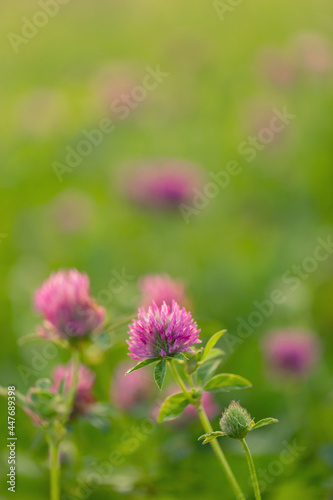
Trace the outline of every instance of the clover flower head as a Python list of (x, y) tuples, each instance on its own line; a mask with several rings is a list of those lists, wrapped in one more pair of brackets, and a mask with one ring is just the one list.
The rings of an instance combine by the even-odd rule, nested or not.
[(183, 308), (181, 309), (175, 301), (172, 301), (172, 306), (167, 305), (165, 302), (159, 307), (154, 303), (146, 310), (143, 308), (139, 308), (138, 319), (133, 321), (129, 328), (130, 340), (126, 340), (129, 346), (129, 355), (132, 359), (141, 360), (172, 355), (189, 351), (191, 346), (201, 342), (199, 335), (200, 331), (197, 326), (190, 313)]
[(297, 377), (303, 377), (311, 373), (320, 355), (320, 347), (318, 338), (314, 334), (304, 331), (287, 329), (289, 330), (277, 330), (270, 333), (264, 341), (263, 348), (265, 357), (268, 365), (271, 371), (276, 374), (281, 375)]
[(105, 316), (105, 309), (98, 304), (94, 300), (90, 295), (90, 284), (88, 276), (74, 269), (69, 270), (61, 270), (51, 275), (35, 293), (35, 307), (44, 317), (44, 330), (40, 329), (41, 335), (46, 336), (49, 330), (51, 337), (55, 335), (65, 338), (74, 337), (82, 337), (92, 332), (103, 323)]
[(126, 177), (121, 182), (121, 188), (125, 195), (136, 203), (149, 207), (158, 208), (170, 208), (177, 207), (180, 203), (189, 201), (194, 195), (196, 190), (202, 186), (203, 182), (201, 170), (196, 166), (184, 161), (175, 159), (162, 159), (140, 164), (131, 169), (126, 172)]

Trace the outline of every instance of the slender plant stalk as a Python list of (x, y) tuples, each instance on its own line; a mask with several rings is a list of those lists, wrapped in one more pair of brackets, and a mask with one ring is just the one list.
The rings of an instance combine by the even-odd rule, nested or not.
[[(210, 441), (210, 443), (220, 464), (222, 467), (233, 490), (237, 499), (238, 500), (245, 500), (245, 496), (242, 492), (225, 456), (217, 440)], [(184, 394), (190, 402), (193, 400), (184, 382), (180, 376), (175, 365), (173, 360), (171, 360), (170, 363), (171, 370), (175, 378), (182, 390)], [(213, 430), (207, 415), (201, 403), (197, 409), (201, 423), (206, 433), (212, 432)], [(187, 377), (189, 381), (192, 388), (195, 388), (191, 377)]]
[(175, 379), (181, 388), (184, 394), (190, 402), (192, 399), (191, 395), (189, 392), (184, 382), (180, 376), (176, 367), (173, 360), (171, 360), (170, 363), (171, 370), (173, 374)]
[[(55, 439), (47, 436), (47, 431), (44, 430), (49, 444), (50, 466), (50, 500), (60, 500), (60, 474), (59, 451), (59, 446), (62, 438)], [(62, 424), (66, 425), (72, 410), (76, 392), (78, 380), (79, 360), (79, 352), (74, 349), (72, 358), (73, 368), (73, 377), (68, 392), (66, 404), (66, 409), (61, 420)]]
[(74, 349), (72, 357), (73, 371), (73, 377), (68, 391), (67, 400), (66, 411), (64, 415), (62, 420), (64, 424), (66, 424), (70, 416), (72, 410), (76, 392), (77, 388), (78, 379), (79, 361), (79, 354), (78, 350)]
[(56, 444), (50, 440), (49, 443), (49, 449), (50, 471), (50, 500), (60, 500), (60, 474), (59, 451), (59, 445), (57, 442)]
[(247, 444), (244, 438), (240, 440), (242, 444), (248, 464), (250, 472), (251, 478), (251, 479), (256, 500), (261, 500), (261, 496), (258, 482), (255, 468), (251, 453)]

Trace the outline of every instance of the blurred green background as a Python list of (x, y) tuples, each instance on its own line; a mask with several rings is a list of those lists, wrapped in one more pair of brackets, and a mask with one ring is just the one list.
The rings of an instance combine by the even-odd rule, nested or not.
[[(258, 419), (268, 416), (279, 417), (280, 424), (257, 433), (249, 440), (257, 467), (265, 473), (269, 464), (277, 460), (286, 443), (296, 442), (303, 450), (277, 474), (269, 472), (262, 498), (269, 500), (308, 500), (333, 498), (332, 295), (332, 257), (324, 261), (292, 292), (283, 285), (282, 275), (313, 253), (318, 236), (327, 239), (333, 232), (332, 190), (333, 58), (331, 51), (333, 4), (327, 0), (295, 2), (284, 0), (240, 2), (238, 6), (229, 5), (224, 14), (211, 2), (132, 0), (58, 3), (59, 11), (14, 51), (8, 34), (20, 34), (24, 23), (42, 9), (37, 1), (4, 0), (0, 6), (1, 48), (1, 189), (0, 252), (2, 341), (0, 377), (2, 385), (15, 385), (24, 392), (28, 387), (17, 367), (28, 368), (44, 346), (39, 343), (17, 348), (17, 338), (32, 332), (39, 321), (31, 306), (34, 290), (57, 268), (75, 267), (90, 274), (93, 295), (107, 288), (113, 272), (125, 270), (132, 278), (122, 292), (113, 296), (107, 307), (111, 318), (134, 311), (138, 301), (137, 280), (142, 274), (166, 272), (185, 281), (204, 340), (223, 326), (236, 333), (240, 317), (246, 320), (255, 308), (254, 301), (264, 301), (274, 288), (283, 288), (287, 298), (229, 357), (223, 369), (248, 377), (254, 384), (250, 391), (218, 397), (221, 411), (234, 396)], [(125, 459), (121, 466), (115, 466), (107, 484), (94, 487), (85, 498), (149, 498), (163, 500), (182, 498), (232, 499), (232, 495), (210, 450), (195, 441), (202, 432), (198, 423), (179, 429), (162, 424), (135, 447), (122, 450), (118, 437), (128, 429), (142, 425), (145, 415), (116, 414), (106, 435), (82, 421), (73, 426), (71, 437), (76, 447), (76, 460), (64, 466), (63, 489), (73, 499), (81, 472), (92, 463), (103, 464), (113, 449), (121, 449)], [(243, 171), (186, 225), (179, 211), (165, 212), (140, 208), (122, 197), (117, 183), (124, 164), (158, 158), (179, 158), (200, 165), (208, 171), (220, 172), (231, 159), (239, 162)], [(285, 327), (309, 329), (322, 337), (323, 359), (310, 379), (298, 384), (276, 382), (267, 377), (259, 342), (268, 330)], [(17, 499), (47, 499), (48, 479), (45, 446), (25, 413), (17, 411), (18, 458)], [(170, 74), (122, 122), (110, 111), (104, 91), (110, 77), (111, 97), (123, 85), (140, 84), (150, 66)], [(116, 128), (71, 172), (65, 173), (60, 183), (51, 164), (56, 161), (63, 163), (67, 146), (74, 147), (84, 138), (81, 131), (94, 129), (107, 116), (116, 122)], [(285, 108), (296, 117), (250, 163), (239, 151), (239, 145), (267, 125), (274, 108)], [(118, 362), (126, 358), (126, 327), (113, 334), (111, 347), (93, 368), (97, 374), (96, 394), (103, 401), (109, 401), (110, 376)], [(225, 448), (232, 465), (251, 499), (246, 463), (237, 444), (226, 440)], [(10, 497), (6, 489), (6, 404), (1, 400), (1, 499)], [(324, 45), (313, 58), (304, 59), (300, 47), (309, 34)], [(27, 382), (49, 375), (52, 366), (67, 356), (60, 351)]]

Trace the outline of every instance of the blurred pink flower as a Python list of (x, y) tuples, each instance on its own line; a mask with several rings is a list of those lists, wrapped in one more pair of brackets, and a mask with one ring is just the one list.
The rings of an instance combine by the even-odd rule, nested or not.
[(94, 79), (93, 84), (94, 92), (97, 88), (97, 93), (102, 105), (103, 110), (113, 111), (119, 104), (128, 105), (128, 99), (132, 92), (133, 88), (142, 83), (138, 77), (138, 69), (131, 63), (123, 63), (119, 64), (113, 64), (102, 67)]
[(67, 233), (77, 232), (83, 230), (92, 222), (94, 209), (93, 200), (82, 191), (78, 190), (70, 189), (62, 192), (52, 199), (50, 203), (47, 207), (47, 222), (62, 232)]
[(134, 409), (139, 406), (148, 401), (155, 392), (155, 385), (151, 375), (151, 370), (145, 368), (135, 371), (128, 375), (126, 373), (134, 364), (126, 361), (119, 364), (111, 380), (110, 397), (115, 406), (121, 410), (126, 411)]
[(332, 70), (333, 64), (333, 57), (332, 48), (326, 39), (317, 34), (306, 33), (299, 35), (296, 39), (296, 49), (301, 62), (308, 71), (317, 74), (323, 74)]
[(122, 189), (126, 196), (138, 203), (147, 206), (159, 208), (168, 208), (177, 207), (180, 203), (190, 201), (197, 189), (201, 187), (203, 180), (202, 173), (198, 167), (186, 162), (172, 159), (173, 160), (158, 160), (139, 165), (130, 170), (126, 169), (125, 174), (122, 180)]
[[(273, 148), (280, 147), (288, 133), (288, 126), (286, 126), (277, 118), (276, 109), (273, 103), (265, 100), (254, 100), (248, 102), (243, 114), (244, 126), (246, 133), (256, 136), (257, 141), (260, 145), (261, 148), (265, 148), (265, 152), (269, 152)], [(279, 131), (274, 127), (278, 125)]]
[(288, 86), (294, 83), (298, 76), (297, 67), (294, 59), (289, 52), (273, 48), (267, 47), (258, 55), (259, 67), (264, 76), (272, 83), (278, 86)]
[(277, 330), (272, 332), (264, 339), (263, 346), (263, 350), (266, 361), (269, 368), (272, 372), (281, 375), (289, 375), (297, 377), (302, 377), (310, 374), (319, 358), (320, 352), (320, 344), (318, 338), (313, 334), (309, 332), (298, 330)]
[(92, 332), (103, 323), (105, 316), (105, 309), (97, 304), (90, 295), (90, 285), (88, 276), (78, 272), (75, 268), (67, 271), (61, 270), (51, 275), (35, 293), (35, 306), (38, 311), (43, 314), (45, 319), (44, 325), (44, 331), (40, 328), (39, 333), (43, 336), (48, 336), (47, 332), (50, 331), (50, 336), (58, 335), (63, 338), (72, 337), (81, 337)]
[(138, 283), (138, 286), (141, 293), (141, 307), (147, 308), (152, 304), (153, 300), (159, 308), (163, 303), (165, 301), (167, 305), (172, 305), (172, 300), (175, 300), (181, 307), (188, 307), (189, 301), (185, 290), (185, 286), (182, 281), (173, 279), (167, 274), (152, 274), (141, 277)]
[[(95, 380), (95, 374), (83, 364), (79, 364), (78, 379), (72, 414), (73, 415), (86, 413), (95, 401), (95, 398), (93, 394), (93, 388)], [(67, 365), (59, 365), (55, 367), (52, 377), (53, 383), (49, 391), (56, 393), (58, 391), (61, 381), (65, 378), (65, 388), (67, 392), (73, 382), (73, 365), (70, 361)]]

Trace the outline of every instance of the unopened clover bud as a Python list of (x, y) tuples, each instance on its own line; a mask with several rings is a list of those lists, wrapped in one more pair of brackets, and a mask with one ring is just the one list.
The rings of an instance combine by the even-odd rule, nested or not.
[(224, 412), (220, 421), (220, 427), (223, 434), (229, 437), (236, 439), (243, 439), (248, 433), (251, 429), (252, 419), (249, 413), (238, 402), (232, 401), (228, 407)]

